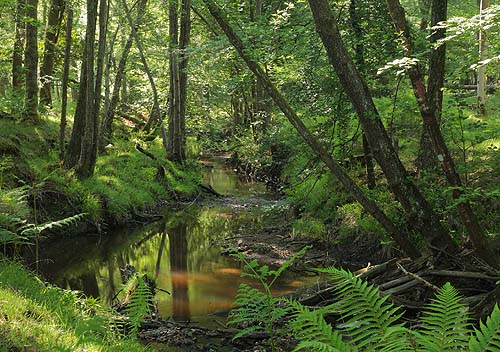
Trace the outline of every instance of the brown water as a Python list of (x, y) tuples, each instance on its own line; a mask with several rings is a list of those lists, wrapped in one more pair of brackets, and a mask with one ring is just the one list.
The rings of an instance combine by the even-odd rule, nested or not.
[[(218, 317), (214, 313), (230, 308), (239, 284), (243, 282), (240, 277), (241, 264), (231, 258), (221, 256), (220, 241), (226, 238), (237, 236), (263, 227), (262, 218), (248, 210), (248, 202), (254, 207), (272, 203), (261, 184), (246, 182), (218, 161), (206, 170), (206, 179), (219, 193), (232, 195), (230, 205), (208, 205), (198, 206), (186, 205), (185, 209), (174, 211), (164, 210), (162, 221), (137, 228), (118, 228), (103, 236), (85, 236), (60, 240), (41, 250), (40, 270), (47, 279), (60, 287), (81, 291), (90, 296), (99, 297), (110, 305), (122, 285), (122, 281), (119, 268), (131, 263), (140, 272), (147, 273), (156, 279), (158, 287), (172, 293), (159, 292), (156, 298), (161, 316), (165, 318), (172, 317), (179, 320), (193, 320), (210, 327)], [(274, 293), (279, 295), (288, 293), (304, 284), (303, 280), (287, 273), (274, 287)]]

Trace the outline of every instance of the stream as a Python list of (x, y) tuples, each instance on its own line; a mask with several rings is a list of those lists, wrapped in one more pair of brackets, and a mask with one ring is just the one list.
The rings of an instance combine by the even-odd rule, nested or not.
[[(247, 235), (248, 229), (264, 227), (262, 218), (254, 209), (273, 204), (273, 196), (267, 193), (263, 184), (246, 181), (226, 166), (222, 159), (205, 160), (205, 183), (209, 184), (218, 192), (227, 196), (219, 201), (198, 204), (190, 203), (175, 209), (163, 208), (161, 221), (137, 227), (125, 227), (113, 229), (104, 235), (89, 235), (59, 239), (42, 248), (40, 252), (40, 271), (48, 281), (60, 287), (84, 292), (88, 296), (98, 297), (108, 304), (114, 304), (113, 299), (123, 286), (119, 269), (130, 263), (141, 273), (147, 273), (156, 279), (158, 287), (171, 293), (160, 292), (155, 296), (162, 319), (171, 318), (182, 321), (191, 320), (202, 326), (211, 327), (217, 326), (216, 320), (224, 322), (224, 314), (217, 314), (230, 308), (238, 287), (245, 279), (240, 278), (242, 266), (237, 260), (221, 255), (223, 239)], [(287, 294), (304, 285), (308, 278), (301, 278), (292, 273), (285, 273), (275, 285), (273, 293), (277, 295)]]

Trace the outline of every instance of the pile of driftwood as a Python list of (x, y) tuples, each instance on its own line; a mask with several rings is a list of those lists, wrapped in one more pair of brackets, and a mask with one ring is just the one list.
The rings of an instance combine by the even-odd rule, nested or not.
[[(409, 312), (419, 312), (434, 296), (436, 291), (447, 282), (451, 283), (460, 293), (464, 297), (463, 302), (469, 306), (472, 318), (482, 319), (490, 314), (495, 304), (500, 302), (500, 285), (496, 284), (500, 281), (500, 272), (487, 265), (470, 254), (463, 253), (459, 256), (447, 256), (446, 260), (441, 260), (439, 265), (434, 257), (423, 258), (414, 261), (408, 258), (395, 258), (381, 264), (367, 267), (357, 271), (356, 275), (378, 287), (382, 295), (390, 295), (390, 299), (396, 304), (403, 307)], [(333, 303), (335, 299), (334, 295), (335, 287), (330, 284), (324, 283), (313, 292), (308, 293), (299, 298), (300, 302), (307, 306), (323, 306)]]

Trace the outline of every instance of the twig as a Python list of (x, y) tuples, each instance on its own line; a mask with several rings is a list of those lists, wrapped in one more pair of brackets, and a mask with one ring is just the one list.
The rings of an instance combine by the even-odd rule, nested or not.
[(410, 272), (405, 269), (401, 264), (397, 263), (396, 264), (401, 271), (406, 275), (414, 280), (424, 284), (426, 286), (430, 288), (435, 291), (437, 291), (440, 289), (439, 288), (428, 281), (424, 279), (416, 274)]

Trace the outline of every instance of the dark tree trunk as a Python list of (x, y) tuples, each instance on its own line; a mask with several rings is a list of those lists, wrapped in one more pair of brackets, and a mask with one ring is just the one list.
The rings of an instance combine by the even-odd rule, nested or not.
[(55, 50), (59, 34), (64, 12), (64, 0), (52, 0), (48, 17), (47, 27), (45, 35), (44, 48), (42, 63), (40, 69), (40, 81), (41, 85), (40, 90), (40, 103), (44, 105), (52, 105), (51, 84), (53, 74)]
[(169, 61), (170, 75), (169, 79), (170, 83), (169, 97), (168, 130), (168, 144), (167, 142), (169, 158), (172, 158), (174, 151), (174, 140), (179, 130), (178, 128), (179, 108), (180, 107), (179, 100), (179, 88), (178, 55), (178, 34), (179, 30), (178, 25), (178, 0), (169, 0)]
[(26, 27), (26, 37), (25, 41), (26, 45), (25, 50), (25, 90), (25, 119), (35, 123), (39, 123), (38, 110), (38, 42), (37, 38), (38, 34), (37, 25), (37, 12), (38, 0), (27, 0), (26, 5), (26, 16), (27, 20)]
[(349, 97), (357, 114), (371, 148), (373, 155), (387, 178), (390, 189), (405, 211), (409, 227), (417, 231), (432, 245), (441, 249), (456, 252), (457, 248), (446, 229), (441, 224), (440, 219), (420, 192), (414, 182), (409, 176), (393, 147), (392, 143), (386, 132), (365, 81), (357, 70), (350, 57), (340, 35), (335, 18), (327, 0), (309, 0), (309, 4), (312, 11), (317, 30), (325, 46), (329, 59), (337, 74), (341, 83)]
[(406, 230), (398, 228), (387, 216), (375, 202), (368, 198), (360, 188), (347, 174), (316, 139), (300, 119), (258, 63), (251, 58), (243, 43), (229, 24), (227, 20), (213, 0), (205, 0), (210, 12), (235, 48), (246, 63), (248, 67), (262, 82), (275, 104), (279, 106), (285, 116), (294, 127), (306, 143), (320, 159), (324, 162), (331, 172), (354, 198), (363, 206), (365, 210), (377, 220), (404, 252), (413, 257), (419, 256), (419, 252), (413, 245)]
[(179, 111), (178, 136), (176, 136), (174, 143), (175, 161), (182, 163), (186, 158), (185, 150), (186, 146), (185, 126), (186, 122), (187, 87), (188, 75), (187, 69), (188, 67), (188, 52), (187, 52), (190, 39), (191, 25), (191, 0), (182, 0), (181, 4), (179, 44), (179, 70)]
[(66, 42), (65, 47), (64, 61), (62, 83), (62, 96), (61, 119), (59, 141), (60, 159), (64, 161), (65, 147), (65, 133), (67, 122), (66, 120), (67, 108), (68, 84), (71, 59), (72, 30), (73, 22), (73, 11), (68, 1), (66, 5), (66, 27), (65, 38)]
[[(424, 125), (429, 136), (432, 148), (441, 166), (449, 184), (453, 187), (453, 196), (456, 200), (463, 195), (461, 179), (456, 171), (455, 165), (441, 132), (438, 119), (441, 113), (442, 99), (442, 89), (444, 80), (446, 48), (444, 44), (432, 51), (430, 58), (429, 80), (427, 91), (424, 82), (423, 76), (419, 70), (418, 66), (410, 69), (408, 73), (412, 83), (413, 89), (423, 120)], [(468, 201), (459, 202), (458, 208), (461, 219), (479, 256), (493, 266), (498, 266), (498, 258), (488, 246), (482, 230)], [(390, 13), (397, 30), (403, 33), (406, 56), (411, 56), (413, 49), (413, 45), (404, 10), (398, 0), (387, 0)], [(432, 0), (432, 7), (431, 24), (434, 25), (447, 19), (447, 0)], [(431, 43), (435, 43), (445, 36), (445, 28), (434, 31), (431, 37)]]
[[(85, 107), (83, 137), (81, 141), (81, 146), (79, 159), (76, 168), (76, 172), (79, 178), (83, 179), (87, 178), (93, 174), (95, 163), (95, 157), (94, 148), (97, 148), (96, 121), (97, 116), (95, 115), (96, 109), (95, 105), (96, 99), (96, 85), (97, 81), (94, 69), (95, 40), (97, 20), (97, 1), (93, 0), (87, 0), (87, 24), (85, 42), (84, 61), (81, 65), (85, 64), (87, 73), (85, 85)], [(101, 0), (99, 20), (101, 29), (101, 19), (107, 20), (102, 10), (102, 3), (108, 0)]]
[(14, 90), (18, 90), (22, 87), (24, 82), (23, 63), (24, 41), (26, 24), (24, 20), (25, 12), (26, 0), (17, 0), (16, 3), (15, 26), (15, 38), (13, 51), (12, 64), (12, 85)]

